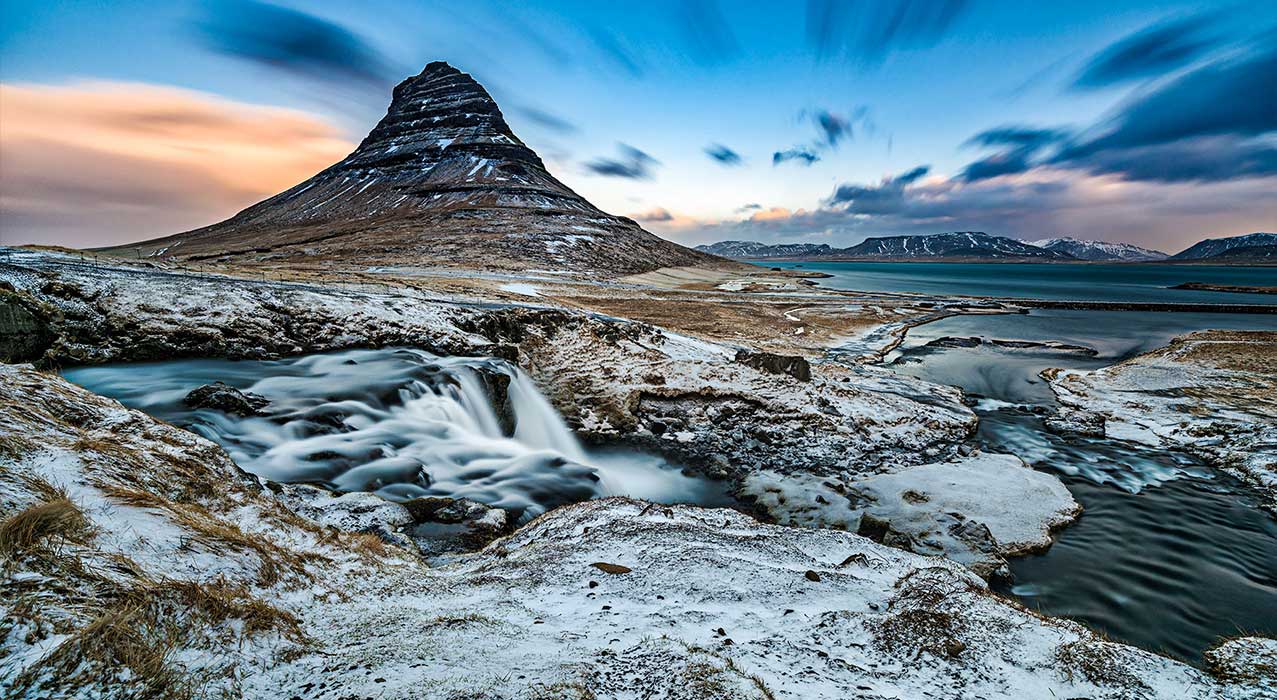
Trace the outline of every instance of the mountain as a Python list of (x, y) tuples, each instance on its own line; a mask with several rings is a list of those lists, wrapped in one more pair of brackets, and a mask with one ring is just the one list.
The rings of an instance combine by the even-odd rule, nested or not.
[(1238, 246), (1201, 260), (1203, 262), (1219, 264), (1243, 264), (1266, 263), (1277, 263), (1277, 244), (1271, 245)]
[[(1247, 253), (1237, 249), (1277, 246), (1277, 233), (1258, 232), (1239, 236), (1210, 239), (1206, 239), (1197, 243), (1181, 252), (1171, 256), (1170, 261), (1198, 260), (1221, 258), (1227, 253), (1229, 259), (1242, 258), (1248, 257)], [(1257, 254), (1263, 259), (1263, 251), (1250, 251), (1251, 256)]]
[(811, 257), (828, 255), (835, 250), (827, 244), (780, 244), (770, 245), (753, 241), (736, 241), (723, 241), (713, 244), (696, 246), (695, 250), (723, 257), (737, 259), (793, 258), (800, 257)]
[(981, 232), (954, 232), (949, 233), (915, 236), (872, 237), (855, 246), (837, 251), (836, 256), (841, 257), (884, 259), (1013, 259), (1068, 260), (1074, 259), (1071, 255), (1039, 247), (1014, 239), (991, 235)]
[(1081, 260), (1098, 261), (1108, 260), (1112, 261), (1135, 262), (1163, 260), (1170, 256), (1163, 252), (1139, 247), (1130, 244), (1091, 240), (1081, 240), (1069, 237), (1060, 237), (1027, 242), (1031, 245), (1058, 252), (1065, 253)]
[(668, 266), (725, 265), (723, 260), (658, 238), (631, 220), (599, 210), (549, 174), (539, 156), (514, 135), (492, 97), (472, 77), (443, 62), (435, 62), (395, 87), (389, 110), (353, 153), (305, 182), (250, 207), (223, 222), (181, 234), (111, 249), (124, 254), (193, 260), (206, 259), (371, 266), (435, 265), (505, 269), (545, 268), (619, 273), (640, 272)]

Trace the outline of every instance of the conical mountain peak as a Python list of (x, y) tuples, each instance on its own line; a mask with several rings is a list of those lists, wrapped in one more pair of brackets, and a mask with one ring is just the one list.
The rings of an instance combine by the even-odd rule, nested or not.
[(598, 272), (642, 271), (666, 266), (719, 264), (723, 261), (660, 239), (628, 219), (605, 214), (553, 177), (536, 154), (514, 135), (494, 100), (474, 78), (444, 62), (433, 62), (395, 87), (387, 113), (348, 157), (297, 186), (246, 209), (229, 220), (201, 229), (125, 248), (145, 254), (191, 259), (294, 259), (299, 261), (367, 265), (440, 265), (510, 269), (531, 267)]

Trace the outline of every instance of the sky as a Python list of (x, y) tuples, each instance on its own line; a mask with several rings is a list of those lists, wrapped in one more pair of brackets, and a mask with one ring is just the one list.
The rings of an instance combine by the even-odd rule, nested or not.
[(1202, 238), (1277, 230), (1277, 2), (1106, 2), (1030, 3), (987, 0), (813, 0), (787, 3), (650, 0), (645, 3), (337, 0), (92, 1), (6, 0), (0, 6), (0, 243), (95, 246), (146, 239), (214, 223), (342, 159), (384, 114), (392, 85), (439, 59), (474, 75), (494, 96), (515, 132), (542, 156), (552, 174), (607, 212), (630, 216), (662, 236), (690, 245), (727, 239), (853, 245), (868, 236), (977, 230), (1029, 240), (1057, 236), (1120, 241), (1175, 252)]

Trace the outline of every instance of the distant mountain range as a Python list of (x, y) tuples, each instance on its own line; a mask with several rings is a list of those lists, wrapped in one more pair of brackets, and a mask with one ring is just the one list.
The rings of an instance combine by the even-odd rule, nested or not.
[(1069, 237), (1060, 237), (1028, 242), (1032, 245), (1067, 254), (1077, 259), (1091, 261), (1152, 261), (1163, 260), (1169, 257), (1167, 253), (1135, 246), (1131, 244), (1092, 240), (1081, 240)]
[(954, 232), (921, 236), (872, 237), (855, 246), (840, 250), (837, 255), (854, 258), (932, 258), (955, 259), (975, 258), (986, 259), (1070, 259), (1068, 255), (1036, 246), (1014, 239), (990, 235), (982, 232)]
[(489, 93), (469, 75), (438, 61), (396, 87), (386, 114), (351, 155), (299, 185), (245, 209), (228, 220), (197, 230), (107, 250), (129, 256), (252, 263), (366, 266), (449, 266), (506, 269), (565, 269), (594, 274), (641, 272), (669, 266), (721, 266), (726, 262), (654, 236), (631, 220), (601, 211), (551, 175), (538, 155), (515, 136)]
[(953, 232), (929, 235), (873, 237), (849, 248), (835, 248), (826, 244), (783, 244), (771, 245), (750, 241), (728, 241), (695, 247), (699, 251), (736, 259), (888, 260), (959, 261), (968, 260), (1051, 262), (1087, 261), (1138, 262), (1162, 261), (1171, 262), (1216, 262), (1230, 264), (1277, 262), (1277, 233), (1255, 233), (1236, 237), (1205, 240), (1175, 255), (1123, 243), (1059, 237), (1028, 242), (981, 232)]
[(727, 240), (710, 245), (695, 246), (695, 250), (733, 259), (795, 258), (821, 256), (831, 254), (834, 250), (829, 244), (801, 244), (803, 243), (769, 245), (760, 242)]

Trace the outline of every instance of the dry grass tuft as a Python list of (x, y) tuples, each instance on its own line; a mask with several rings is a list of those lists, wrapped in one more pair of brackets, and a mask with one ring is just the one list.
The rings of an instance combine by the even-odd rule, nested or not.
[(12, 560), (37, 552), (51, 546), (55, 546), (68, 542), (84, 542), (91, 536), (91, 525), (81, 510), (68, 498), (63, 495), (31, 506), (5, 519), (0, 525), (0, 553)]
[(886, 618), (873, 629), (874, 640), (884, 650), (898, 654), (911, 654), (916, 658), (926, 651), (937, 657), (957, 657), (967, 647), (962, 639), (966, 631), (966, 624), (960, 612), (946, 609), (954, 600), (955, 596), (980, 590), (969, 581), (942, 567), (930, 567), (911, 572), (896, 583), (897, 593), (891, 600)]
[(37, 445), (33, 441), (15, 434), (10, 434), (6, 435), (0, 435), (0, 459), (9, 460), (16, 460), (21, 458), (37, 449)]
[(1142, 688), (1146, 687), (1142, 680), (1123, 665), (1120, 660), (1115, 645), (1095, 640), (1081, 639), (1074, 642), (1064, 644), (1057, 648), (1055, 654), (1059, 666), (1065, 678), (1071, 682), (1080, 674), (1086, 681), (1099, 686), (1130, 688)]

